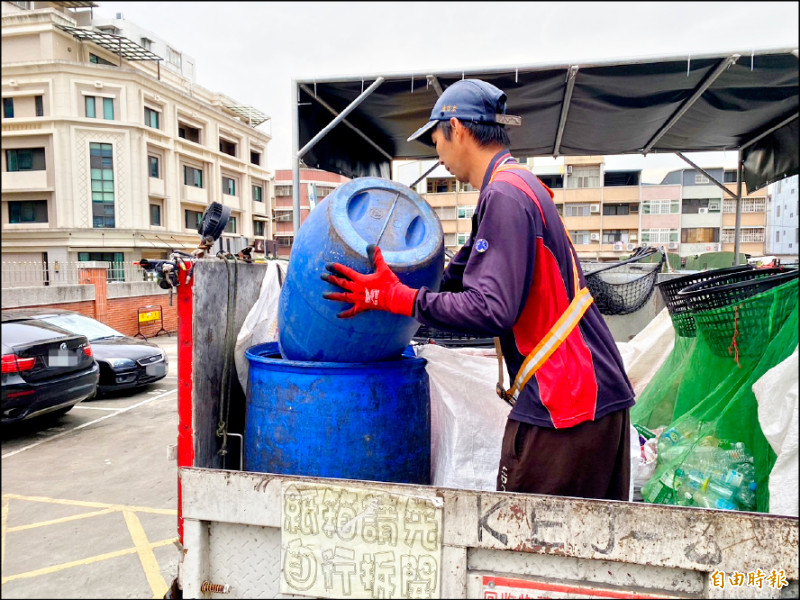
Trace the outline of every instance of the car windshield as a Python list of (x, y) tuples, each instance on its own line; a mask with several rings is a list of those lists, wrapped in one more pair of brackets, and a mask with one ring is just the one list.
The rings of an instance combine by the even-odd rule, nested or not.
[(42, 320), (47, 321), (74, 333), (85, 335), (90, 342), (98, 339), (112, 337), (121, 337), (123, 334), (104, 324), (93, 319), (80, 315), (59, 315), (55, 316), (49, 316)]

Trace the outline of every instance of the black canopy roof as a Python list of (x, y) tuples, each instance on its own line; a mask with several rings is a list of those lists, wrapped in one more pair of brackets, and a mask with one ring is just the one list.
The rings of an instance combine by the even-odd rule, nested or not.
[[(510, 127), (511, 150), (516, 156), (604, 155), (736, 150), (742, 153), (746, 185), (748, 192), (798, 172), (798, 58), (796, 49), (731, 52), (693, 57), (687, 56), (539, 66), (382, 76), (384, 80), (345, 117), (349, 126), (337, 125), (302, 156), (306, 164), (352, 177), (373, 175), (388, 177), (390, 159), (436, 158), (435, 151), (419, 142), (406, 142), (407, 137), (428, 119), (439, 90), (463, 78), (483, 78), (505, 91), (508, 97), (508, 113), (523, 116), (522, 127)], [(360, 76), (297, 81), (299, 148), (303, 148), (319, 132), (366, 90), (379, 76)]]

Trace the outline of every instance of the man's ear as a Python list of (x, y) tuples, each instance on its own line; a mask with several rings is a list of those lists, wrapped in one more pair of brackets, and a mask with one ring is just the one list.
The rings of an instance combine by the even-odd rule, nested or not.
[(460, 121), (455, 117), (451, 117), (449, 121), (449, 123), (451, 127), (451, 131), (454, 133), (458, 132), (459, 136), (460, 135), (462, 127), (463, 127)]

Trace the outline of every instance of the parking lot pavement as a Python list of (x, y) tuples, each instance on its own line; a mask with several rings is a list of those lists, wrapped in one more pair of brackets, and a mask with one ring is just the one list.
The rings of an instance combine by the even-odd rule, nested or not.
[(166, 351), (170, 363), (167, 377), (141, 389), (82, 402), (65, 415), (40, 427), (20, 428), (2, 436), (2, 586), (0, 594), (3, 598), (161, 598), (177, 572), (180, 551), (177, 546), (177, 465), (167, 449), (177, 442), (177, 335), (148, 338)]

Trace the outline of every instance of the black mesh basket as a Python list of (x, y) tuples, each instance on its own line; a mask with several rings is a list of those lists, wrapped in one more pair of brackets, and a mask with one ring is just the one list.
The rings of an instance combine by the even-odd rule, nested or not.
[[(710, 288), (688, 291), (690, 308), (699, 333), (708, 344), (713, 353), (719, 356), (735, 356), (755, 357), (761, 354), (774, 331), (764, 331), (770, 327), (779, 327), (793, 310), (797, 310), (798, 270), (792, 270)], [(756, 269), (756, 271), (779, 271), (779, 269)]]
[(632, 258), (608, 266), (604, 265), (598, 268), (594, 265), (582, 266), (587, 285), (601, 314), (608, 315), (622, 315), (632, 313), (640, 309), (651, 297), (657, 276), (662, 269), (665, 257), (662, 253), (660, 261), (652, 263), (642, 263), (641, 260), (653, 256), (658, 250), (654, 248), (640, 248)]
[(432, 343), (446, 347), (487, 347), (495, 345), (492, 337), (481, 337), (460, 333), (447, 331), (434, 328), (423, 324), (419, 328), (412, 340), (419, 343)]
[(685, 297), (681, 297), (678, 292), (691, 285), (697, 284), (721, 276), (755, 269), (750, 265), (739, 265), (731, 267), (709, 270), (663, 281), (655, 284), (659, 291), (666, 305), (677, 334), (682, 337), (696, 337), (696, 328), (694, 320)]

